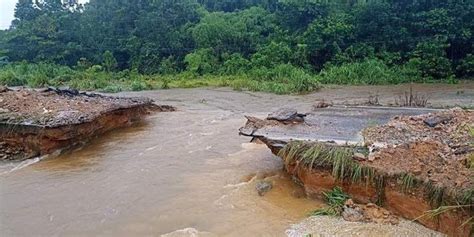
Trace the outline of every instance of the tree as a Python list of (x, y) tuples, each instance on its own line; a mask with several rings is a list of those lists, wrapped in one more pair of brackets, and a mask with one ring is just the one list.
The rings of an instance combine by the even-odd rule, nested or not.
[(107, 50), (107, 51), (104, 52), (103, 57), (103, 64), (102, 64), (108, 72), (113, 71), (117, 66), (117, 61), (111, 52)]
[(434, 39), (424, 42), (418, 44), (415, 51), (414, 51), (409, 63), (415, 66), (421, 72), (423, 77), (429, 77), (437, 79), (442, 79), (450, 77), (452, 75), (452, 71), (451, 64), (449, 60), (446, 56), (446, 50), (449, 46), (445, 40), (441, 39)]
[(286, 44), (282, 42), (277, 43), (273, 41), (268, 44), (261, 47), (252, 57), (251, 61), (254, 66), (259, 67), (264, 67), (271, 68), (281, 64), (288, 64), (291, 60), (291, 55), (292, 53), (290, 47)]
[(197, 75), (202, 75), (212, 73), (216, 71), (218, 62), (217, 58), (214, 54), (212, 49), (210, 48), (206, 48), (208, 49), (200, 49), (194, 52), (187, 55), (186, 54), (185, 60), (184, 60), (187, 66), (187, 70)]
[(38, 16), (40, 15), (40, 11), (36, 6), (35, 8), (35, 3), (31, 0), (19, 0), (16, 4), (15, 9), (14, 16), (16, 20), (16, 25), (22, 22), (26, 21), (30, 21), (34, 19)]
[(308, 46), (308, 50), (310, 61), (316, 68), (320, 69), (326, 62), (330, 60), (338, 53), (346, 49), (353, 39), (354, 30), (354, 26), (352, 23), (352, 17), (345, 13), (339, 13), (330, 16), (322, 20), (316, 20), (309, 25), (308, 29), (304, 34), (304, 41)]

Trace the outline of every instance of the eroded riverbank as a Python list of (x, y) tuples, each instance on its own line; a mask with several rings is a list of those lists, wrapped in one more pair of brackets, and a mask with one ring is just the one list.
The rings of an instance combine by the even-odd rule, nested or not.
[[(369, 92), (376, 92), (378, 88), (385, 91), (387, 102), (407, 88), (403, 86), (395, 86), (392, 90), (382, 87), (368, 87), (325, 89), (318, 93), (302, 96), (281, 96), (259, 93), (237, 92), (226, 89), (187, 89), (142, 92), (121, 94), (128, 96), (145, 96), (179, 108), (177, 112), (153, 115), (140, 124), (133, 127), (111, 132), (80, 149), (53, 159), (47, 159), (19, 170), (0, 176), (0, 231), (8, 235), (112, 235), (119, 236), (142, 235), (159, 235), (189, 228), (216, 236), (282, 236), (290, 226), (303, 220), (308, 212), (320, 207), (323, 203), (296, 196), (299, 188), (281, 170), (284, 164), (263, 145), (248, 144), (249, 138), (238, 136), (236, 131), (245, 121), (244, 115), (265, 116), (275, 108), (283, 105), (292, 106), (301, 111), (308, 111), (317, 100), (330, 99), (334, 102), (366, 101)], [(449, 103), (473, 106), (474, 87), (470, 85), (427, 85), (426, 91), (433, 96), (431, 103), (442, 105)], [(256, 178), (273, 174), (274, 188), (262, 198), (255, 191)], [(355, 228), (357, 233), (375, 236), (385, 228), (361, 225)], [(409, 227), (407, 234), (422, 233), (429, 235), (430, 231), (415, 225)], [(345, 227), (329, 221), (327, 225), (338, 229), (337, 233), (344, 233)], [(438, 94), (432, 94), (441, 87)], [(465, 91), (458, 95), (459, 90)]]

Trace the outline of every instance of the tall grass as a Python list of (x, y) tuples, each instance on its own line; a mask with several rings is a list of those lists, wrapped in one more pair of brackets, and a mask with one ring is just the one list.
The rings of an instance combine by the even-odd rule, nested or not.
[(336, 66), (334, 65), (327, 66), (320, 74), (320, 79), (322, 83), (329, 84), (341, 84), (364, 85), (391, 84), (396, 84), (410, 82), (419, 82), (424, 81), (416, 70), (406, 66), (395, 66), (391, 67), (385, 64), (383, 61), (375, 59), (365, 60), (366, 61), (345, 64)]
[(33, 64), (24, 62), (8, 64), (0, 66), (0, 85), (37, 87), (52, 86), (68, 86), (82, 90), (90, 90), (110, 92), (116, 92), (126, 90), (136, 91), (141, 90), (178, 88), (213, 87), (230, 87), (236, 90), (260, 91), (281, 94), (292, 94), (312, 92), (320, 88), (322, 84), (352, 84), (357, 85), (394, 84), (408, 82), (419, 82), (424, 81), (416, 70), (407, 66), (387, 66), (382, 60), (373, 59), (364, 61), (339, 65), (329, 65), (318, 74), (311, 73), (304, 69), (288, 64), (280, 64), (269, 68), (262, 66), (251, 68), (247, 71), (232, 75), (207, 74), (199, 75), (186, 71), (175, 74), (161, 74), (147, 75), (141, 74), (134, 70), (125, 70), (117, 72), (107, 72), (99, 65), (94, 65), (87, 69), (75, 69), (65, 66), (45, 63)]
[(126, 70), (118, 72), (107, 72), (97, 65), (85, 70), (74, 70), (69, 67), (43, 63), (39, 64), (19, 63), (15, 63), (0, 67), (0, 85), (17, 86), (42, 87), (47, 86), (68, 86), (82, 90), (91, 90), (109, 92), (118, 92), (124, 90), (131, 90), (136, 91), (154, 89), (183, 88), (208, 87), (230, 87), (236, 90), (241, 90), (260, 91), (281, 94), (303, 93), (315, 90), (320, 87), (317, 79), (301, 69), (296, 68), (290, 65), (283, 65), (270, 69), (262, 69), (249, 72), (246, 74), (225, 76), (217, 75), (202, 75), (198, 76), (187, 72), (171, 75), (163, 75), (159, 74), (151, 75), (144, 75), (132, 70)]

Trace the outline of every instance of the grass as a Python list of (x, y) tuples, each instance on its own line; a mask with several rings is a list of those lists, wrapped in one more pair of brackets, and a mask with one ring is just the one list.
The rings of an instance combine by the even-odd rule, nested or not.
[(300, 69), (287, 65), (283, 65), (273, 69), (259, 70), (257, 75), (250, 74), (236, 75), (197, 75), (187, 72), (183, 72), (178, 74), (166, 75), (157, 74), (153, 75), (146, 75), (140, 74), (136, 71), (125, 70), (118, 72), (107, 72), (102, 70), (100, 66), (94, 66), (85, 70), (75, 70), (65, 66), (42, 63), (38, 64), (20, 63), (14, 63), (0, 67), (0, 85), (38, 87), (53, 86), (57, 87), (62, 86), (67, 86), (81, 90), (90, 91), (99, 91), (112, 93), (123, 91), (136, 91), (156, 89), (185, 88), (208, 87), (230, 87), (236, 90), (244, 90), (268, 92), (278, 94), (293, 94), (304, 93), (316, 90), (320, 88), (318, 78), (307, 73)]
[(414, 177), (410, 174), (406, 173), (402, 173), (400, 178), (402, 183), (402, 191), (406, 193), (410, 191), (415, 185), (415, 177)]
[(303, 165), (312, 169), (319, 167), (330, 168), (332, 174), (336, 179), (341, 180), (347, 179), (354, 182), (358, 182), (372, 180), (375, 173), (370, 167), (360, 165), (360, 164), (352, 159), (353, 154), (357, 147), (343, 147), (321, 143), (307, 143), (299, 141), (292, 141), (279, 151), (279, 156), (282, 157), (286, 164), (294, 163), (298, 166)]
[[(460, 210), (472, 209), (474, 207), (473, 203), (469, 205), (457, 205), (445, 206), (441, 206), (435, 209), (431, 210), (428, 211), (424, 214), (418, 217), (413, 220), (414, 221), (427, 217), (428, 218), (436, 218), (443, 214), (451, 211)], [(461, 228), (466, 225), (470, 225), (471, 229), (474, 224), (474, 217), (472, 216), (471, 216), (459, 226)]]
[(344, 193), (341, 187), (334, 187), (333, 189), (327, 192), (323, 192), (324, 198), (326, 202), (328, 205), (328, 207), (322, 208), (314, 211), (309, 214), (313, 216), (322, 215), (339, 216), (343, 210), (343, 207), (345, 203), (350, 197), (348, 194)]
[(333, 177), (340, 181), (346, 181), (354, 183), (358, 183), (365, 182), (367, 185), (372, 184), (376, 187), (378, 204), (382, 204), (384, 200), (385, 179), (382, 175), (378, 175), (373, 168), (362, 165), (352, 159), (355, 150), (359, 150), (358, 147), (342, 147), (323, 143), (313, 142), (292, 141), (279, 151), (278, 156), (282, 157), (286, 165), (293, 164), (297, 166), (303, 165), (311, 170), (317, 168), (330, 169)]
[(445, 187), (441, 187), (435, 184), (433, 184), (430, 180), (425, 186), (425, 192), (427, 193), (429, 202), (430, 202), (433, 207), (437, 208), (441, 206), (445, 203), (444, 201)]
[(406, 66), (397, 66), (391, 67), (385, 64), (383, 61), (375, 59), (371, 59), (360, 62), (357, 62), (340, 65), (329, 65), (320, 74), (322, 83), (327, 84), (340, 84), (363, 85), (397, 84), (411, 82), (423, 82), (423, 80), (416, 71)]
[[(187, 71), (175, 74), (161, 74), (147, 75), (141, 74), (134, 70), (126, 70), (115, 72), (107, 72), (99, 65), (94, 65), (87, 69), (81, 69), (47, 63), (41, 63), (35, 64), (23, 62), (12, 63), (0, 66), (0, 85), (37, 87), (52, 86), (67, 86), (81, 90), (90, 91), (114, 92), (177, 88), (216, 87), (230, 87), (236, 90), (260, 91), (278, 94), (297, 94), (311, 92), (320, 89), (321, 83), (328, 84), (346, 84), (363, 85), (396, 84), (408, 82), (426, 82), (413, 72), (403, 66), (389, 67), (379, 60), (366, 60), (366, 61), (335, 66), (329, 66), (319, 73), (313, 72), (288, 64), (281, 64), (270, 68), (262, 67), (253, 68), (240, 74), (222, 75), (218, 73), (214, 74), (197, 75)], [(378, 97), (370, 99), (370, 103), (378, 103)]]

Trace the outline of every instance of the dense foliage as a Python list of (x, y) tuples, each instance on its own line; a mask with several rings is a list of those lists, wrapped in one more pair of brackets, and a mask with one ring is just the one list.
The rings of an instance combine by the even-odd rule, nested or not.
[[(317, 87), (318, 82), (345, 84), (383, 84), (432, 80), (453, 80), (474, 77), (474, 2), (467, 0), (405, 0), (401, 1), (383, 0), (137, 0), (91, 0), (83, 6), (76, 1), (46, 0), (41, 1), (19, 0), (15, 10), (15, 18), (10, 29), (0, 32), (0, 83), (12, 85), (28, 84), (32, 86), (69, 84), (94, 85), (80, 87), (93, 89), (125, 85), (134, 89), (156, 88), (147, 84), (147, 80), (166, 88), (178, 81), (203, 79), (198, 85), (206, 85), (215, 80), (220, 80), (223, 84), (241, 88), (272, 91), (283, 93), (309, 91)], [(107, 77), (124, 83), (108, 82)]]

